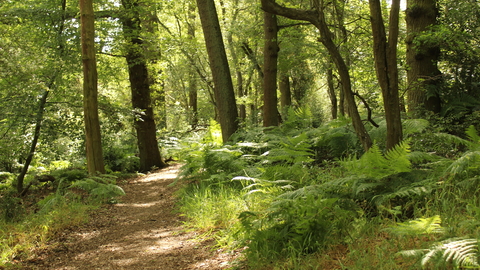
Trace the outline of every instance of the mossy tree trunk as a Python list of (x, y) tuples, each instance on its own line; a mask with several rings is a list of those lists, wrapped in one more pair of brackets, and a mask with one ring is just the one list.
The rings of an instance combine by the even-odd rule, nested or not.
[(437, 0), (407, 0), (406, 20), (407, 26), (407, 36), (406, 40), (407, 48), (407, 77), (408, 85), (407, 98), (408, 112), (414, 114), (415, 117), (421, 116), (417, 114), (425, 110), (435, 113), (439, 113), (441, 109), (441, 104), (438, 90), (438, 85), (440, 81), (441, 75), (437, 65), (440, 54), (440, 49), (438, 44), (431, 42), (427, 44), (415, 44), (416, 37), (437, 23), (438, 10), (436, 4)]

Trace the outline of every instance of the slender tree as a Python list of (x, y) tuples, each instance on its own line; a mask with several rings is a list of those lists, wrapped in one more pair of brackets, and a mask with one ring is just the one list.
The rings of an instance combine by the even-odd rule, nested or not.
[(80, 0), (81, 37), (82, 48), (83, 70), (84, 77), (83, 88), (83, 95), (85, 130), (87, 166), (89, 174), (101, 173), (105, 172), (102, 148), (100, 126), (98, 112), (98, 90), (97, 81), (98, 77), (97, 72), (94, 40), (95, 36), (94, 29), (94, 20), (95, 22), (92, 0)]
[(272, 14), (268, 12), (264, 12), (264, 66), (263, 89), (263, 125), (266, 127), (279, 125), (279, 121), (277, 105), (277, 78), (278, 54), (279, 50), (278, 41), (278, 24), (276, 15)]
[(139, 13), (139, 2), (136, 0), (122, 0), (122, 4), (128, 15), (122, 19), (123, 30), (125, 38), (127, 42), (126, 51), (126, 59), (128, 67), (130, 85), (131, 87), (132, 105), (137, 114), (134, 125), (137, 133), (137, 143), (139, 151), (140, 165), (139, 170), (144, 172), (150, 170), (154, 167), (161, 168), (167, 166), (163, 160), (160, 153), (156, 136), (156, 128), (151, 98), (151, 80), (149, 75), (143, 40), (141, 36), (142, 31), (140, 14)]
[[(190, 115), (190, 119), (189, 119), (192, 129), (195, 129), (198, 124), (198, 99), (197, 82), (196, 69), (194, 65), (190, 65), (188, 73), (188, 106)], [(196, 15), (196, 5), (192, 2), (188, 4), (188, 16), (187, 31), (188, 37), (191, 41), (195, 40), (196, 36), (196, 29), (195, 25)]]
[(369, 3), (371, 15), (371, 21), (374, 43), (374, 49), (375, 67), (378, 79), (382, 92), (387, 129), (386, 150), (391, 149), (402, 140), (402, 134), (401, 111), (398, 87), (397, 49), (399, 27), (398, 29), (399, 20), (400, 0), (392, 0), (390, 15), (388, 40), (387, 40), (384, 22), (383, 22), (381, 6), (379, 0), (370, 0)]
[(236, 132), (238, 128), (238, 113), (235, 98), (234, 90), (231, 75), (223, 41), (217, 13), (214, 0), (197, 0), (197, 6), (202, 26), (211, 70), (214, 84), (214, 91), (216, 107), (219, 113), (219, 120), (222, 131), (222, 137), (224, 142), (228, 141), (232, 134)]
[(330, 62), (327, 67), (327, 77), (328, 93), (330, 98), (331, 104), (331, 115), (332, 119), (337, 119), (338, 111), (338, 107), (337, 96), (335, 92), (334, 80), (333, 71), (333, 67), (332, 69)]

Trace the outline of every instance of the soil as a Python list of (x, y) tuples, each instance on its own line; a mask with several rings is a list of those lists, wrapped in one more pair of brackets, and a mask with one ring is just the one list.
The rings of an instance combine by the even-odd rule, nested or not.
[(174, 270), (179, 269), (204, 269), (215, 270), (232, 268), (232, 263), (238, 255), (234, 252), (229, 253), (222, 250), (213, 248), (215, 242), (210, 239), (201, 239), (196, 232), (187, 230), (183, 225), (184, 218), (175, 210), (175, 199), (174, 192), (178, 189), (178, 185), (168, 186), (175, 180), (180, 165), (171, 165), (170, 167), (136, 178), (127, 180), (121, 185), (126, 194), (118, 204), (108, 205), (92, 214), (91, 221), (83, 226), (72, 228), (56, 235), (47, 249), (42, 251), (34, 258), (24, 264), (24, 269), (69, 270), (116, 269), (127, 269), (131, 270), (146, 269)]

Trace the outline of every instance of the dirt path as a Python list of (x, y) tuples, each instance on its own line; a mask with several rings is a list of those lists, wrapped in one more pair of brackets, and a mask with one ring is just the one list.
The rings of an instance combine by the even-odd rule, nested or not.
[(167, 187), (174, 181), (180, 165), (173, 165), (160, 171), (145, 176), (130, 180), (122, 185), (127, 195), (121, 198), (121, 203), (108, 206), (96, 213), (89, 224), (61, 234), (50, 249), (41, 254), (39, 258), (29, 263), (24, 269), (74, 270), (111, 269), (127, 269), (131, 270), (146, 269), (176, 270), (181, 269), (205, 269), (214, 270), (231, 268), (229, 261), (233, 260), (233, 255), (223, 253), (219, 250), (212, 250), (212, 242), (203, 242), (195, 241), (195, 232), (184, 232), (179, 214), (174, 212), (174, 195), (175, 187)]

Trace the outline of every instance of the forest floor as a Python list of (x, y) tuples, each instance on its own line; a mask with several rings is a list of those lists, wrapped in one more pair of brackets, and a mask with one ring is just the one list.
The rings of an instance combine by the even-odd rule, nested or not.
[(127, 269), (131, 270), (150, 269), (168, 270), (187, 269), (205, 269), (214, 270), (232, 268), (231, 262), (239, 255), (214, 248), (215, 241), (202, 239), (195, 231), (187, 230), (183, 225), (184, 218), (175, 210), (175, 191), (179, 189), (178, 185), (169, 186), (176, 178), (180, 165), (171, 165), (170, 167), (136, 178), (130, 179), (119, 184), (127, 194), (121, 198), (119, 203), (105, 206), (93, 213), (89, 223), (59, 233), (53, 237), (47, 248), (38, 253), (36, 257), (24, 263), (23, 269), (39, 269), (56, 270)]

